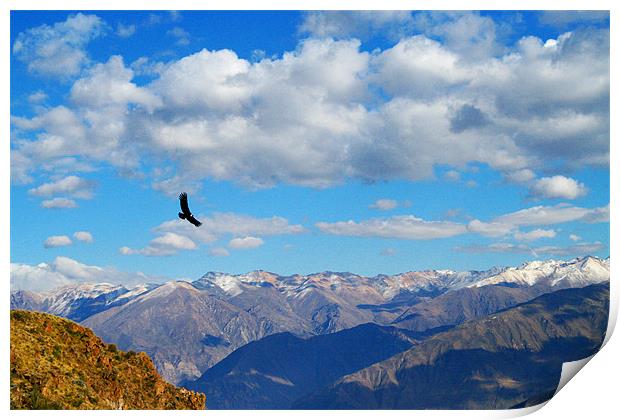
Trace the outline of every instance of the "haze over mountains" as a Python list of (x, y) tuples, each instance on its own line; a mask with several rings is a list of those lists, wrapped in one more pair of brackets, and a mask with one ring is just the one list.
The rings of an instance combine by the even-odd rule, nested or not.
[(475, 320), (557, 290), (580, 287), (609, 281), (609, 258), (584, 257), (568, 261), (550, 261), (526, 263), (518, 267), (493, 268), (486, 271), (466, 271), (434, 270), (368, 277), (347, 273), (326, 272), (308, 275), (281, 276), (261, 270), (239, 275), (209, 272), (194, 282), (175, 281), (160, 285), (143, 285), (131, 288), (106, 284), (68, 286), (46, 294), (17, 291), (11, 293), (11, 307), (43, 311), (73, 319), (90, 328), (107, 342), (115, 343), (123, 350), (145, 351), (151, 357), (162, 376), (173, 383), (195, 380), (238, 348), (274, 334), (287, 332), (303, 339), (350, 329), (363, 324), (372, 323), (427, 334), (448, 329), (470, 320)]

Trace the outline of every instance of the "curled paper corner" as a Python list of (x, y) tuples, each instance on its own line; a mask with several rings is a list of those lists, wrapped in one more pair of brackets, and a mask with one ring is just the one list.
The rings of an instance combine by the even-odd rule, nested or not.
[(596, 353), (586, 358), (574, 361), (562, 363), (562, 367), (561, 376), (558, 385), (554, 394), (554, 396), (582, 369), (594, 356)]
[(497, 415), (495, 418), (512, 418), (523, 417), (531, 414), (539, 410), (545, 406), (550, 400), (548, 400), (539, 404), (527, 407), (515, 409), (496, 411)]
[(615, 329), (616, 324), (618, 316), (618, 312), (620, 304), (620, 290), (619, 292), (615, 284), (610, 283), (609, 314), (607, 328), (604, 340), (601, 346), (601, 350), (605, 346), (611, 337)]

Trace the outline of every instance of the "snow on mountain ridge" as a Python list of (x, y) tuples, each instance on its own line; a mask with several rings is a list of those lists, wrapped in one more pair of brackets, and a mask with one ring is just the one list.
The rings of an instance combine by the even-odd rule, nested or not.
[(563, 285), (567, 287), (582, 287), (589, 284), (605, 282), (610, 280), (609, 259), (604, 260), (596, 257), (587, 256), (567, 261), (558, 261), (554, 260), (529, 262), (518, 267), (512, 267), (496, 275), (484, 278), (468, 287), (476, 287), (504, 283), (510, 283), (522, 286), (532, 286), (539, 283), (546, 283), (550, 286)]

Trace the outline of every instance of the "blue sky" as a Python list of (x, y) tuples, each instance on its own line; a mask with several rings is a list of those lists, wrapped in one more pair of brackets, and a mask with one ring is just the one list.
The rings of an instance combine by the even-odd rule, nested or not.
[[(75, 281), (159, 281), (165, 278), (195, 279), (207, 271), (244, 272), (259, 268), (285, 274), (332, 270), (370, 275), (426, 269), (484, 269), (496, 265), (516, 265), (531, 259), (568, 259), (585, 254), (609, 256), (609, 17), (601, 12), (308, 12), (20, 12), (11, 12), (11, 274), (13, 286), (41, 290)], [(198, 229), (177, 219), (179, 192), (189, 191), (191, 209), (204, 224)]]

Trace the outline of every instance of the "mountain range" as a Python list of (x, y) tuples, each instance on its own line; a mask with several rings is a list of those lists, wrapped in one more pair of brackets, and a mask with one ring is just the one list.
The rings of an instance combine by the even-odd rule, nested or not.
[(497, 267), (484, 271), (431, 270), (369, 277), (348, 273), (325, 272), (307, 275), (283, 276), (261, 270), (239, 275), (211, 272), (192, 282), (174, 281), (159, 285), (148, 284), (130, 288), (108, 284), (68, 286), (48, 293), (34, 293), (27, 291), (12, 291), (11, 308), (44, 311), (77, 321), (90, 328), (106, 342), (116, 343), (122, 350), (144, 351), (152, 358), (158, 370), (166, 379), (175, 384), (198, 379), (210, 368), (244, 345), (280, 333), (289, 333), (301, 339), (335, 333), (369, 323), (427, 334), (448, 329), (468, 321), (476, 320), (535, 298), (545, 293), (609, 281), (609, 258), (584, 257), (566, 261), (542, 261), (526, 263), (518, 267)]
[(288, 332), (274, 334), (248, 344), (236, 350), (223, 360), (211, 368), (195, 381), (183, 382), (182, 386), (200, 392), (205, 392), (211, 409), (275, 409), (288, 408), (297, 399), (309, 392), (331, 383), (343, 376), (357, 371), (408, 349), (418, 342), (412, 333), (392, 327), (385, 327), (370, 323), (333, 333), (302, 339)]
[(309, 409), (503, 409), (533, 405), (548, 400), (557, 388), (563, 362), (585, 358), (596, 352), (602, 344), (607, 327), (609, 306), (609, 284), (605, 283), (585, 287), (562, 290), (543, 295), (529, 302), (478, 320), (467, 322), (451, 330), (438, 334), (403, 352), (351, 374), (344, 376), (334, 383), (301, 398), (292, 404), (292, 408)]

